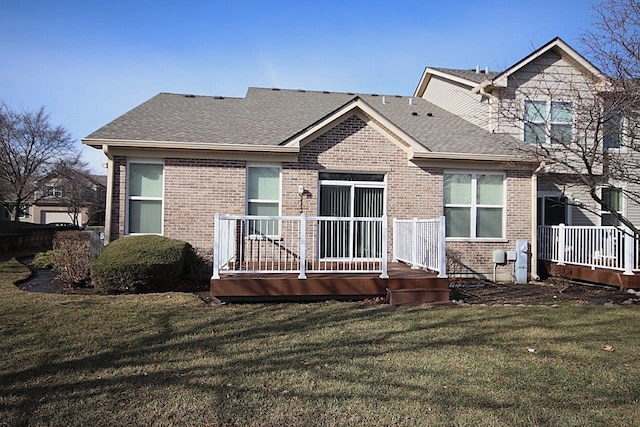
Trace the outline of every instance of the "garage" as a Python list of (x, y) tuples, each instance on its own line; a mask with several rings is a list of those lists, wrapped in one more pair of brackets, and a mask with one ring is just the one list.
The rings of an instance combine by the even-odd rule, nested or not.
[(57, 222), (72, 222), (70, 215), (65, 211), (41, 211), (41, 224), (47, 224)]

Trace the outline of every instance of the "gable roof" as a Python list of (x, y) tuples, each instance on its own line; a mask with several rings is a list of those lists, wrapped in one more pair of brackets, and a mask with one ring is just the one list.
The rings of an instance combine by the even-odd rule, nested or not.
[(84, 138), (82, 142), (100, 149), (103, 145), (149, 147), (231, 150), (235, 149), (265, 151), (272, 149), (293, 152), (309, 130), (339, 116), (342, 109), (352, 114), (358, 111), (398, 136), (415, 151), (457, 153), (461, 157), (477, 155), (489, 155), (508, 156), (514, 154), (508, 144), (519, 143), (509, 136), (490, 133), (420, 98), (391, 95), (363, 94), (281, 89), (249, 88), (245, 98), (231, 98), (161, 93), (128, 112)]
[(425, 70), (417, 86), (414, 96), (422, 96), (427, 86), (432, 75), (438, 76), (466, 85), (475, 92), (479, 91), (481, 87), (496, 86), (506, 86), (508, 77), (531, 63), (544, 54), (552, 50), (557, 53), (564, 59), (582, 72), (588, 74), (601, 81), (605, 81), (606, 77), (600, 70), (579, 53), (558, 37), (556, 37), (534, 51), (503, 71), (499, 72), (478, 73), (474, 70), (461, 70), (444, 68), (428, 67)]

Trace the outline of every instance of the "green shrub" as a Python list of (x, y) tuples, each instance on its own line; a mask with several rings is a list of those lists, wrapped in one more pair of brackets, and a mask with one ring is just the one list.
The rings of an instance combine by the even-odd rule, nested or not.
[(53, 264), (52, 265), (53, 250), (49, 250), (44, 252), (40, 252), (36, 254), (32, 263), (33, 267), (39, 269), (52, 268)]
[(59, 279), (64, 283), (71, 286), (80, 286), (84, 285), (89, 281), (90, 273), (90, 267), (92, 262), (91, 237), (88, 233), (81, 231), (66, 230), (56, 232), (53, 241), (53, 248), (51, 257), (51, 261), (53, 269), (57, 274)]
[(91, 268), (91, 279), (95, 288), (102, 293), (136, 293), (164, 291), (174, 289), (177, 283), (176, 279), (184, 274), (189, 260), (193, 255), (193, 248), (186, 242), (160, 236), (149, 235), (145, 236), (131, 236), (114, 241), (105, 247), (102, 253)]

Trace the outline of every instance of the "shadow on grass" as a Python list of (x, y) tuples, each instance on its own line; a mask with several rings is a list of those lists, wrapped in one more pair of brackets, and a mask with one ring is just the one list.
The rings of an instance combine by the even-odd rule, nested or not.
[[(575, 413), (585, 410), (585, 386), (620, 405), (629, 404), (639, 392), (638, 386), (592, 386), (595, 373), (583, 371), (603, 358), (571, 351), (582, 343), (592, 343), (613, 332), (626, 316), (618, 310), (605, 317), (587, 315), (569, 319), (550, 309), (518, 309), (394, 308), (353, 303), (317, 303), (313, 304), (232, 305), (215, 308), (172, 307), (136, 314), (113, 325), (108, 311), (98, 317), (87, 313), (87, 324), (78, 326), (76, 336), (57, 337), (40, 345), (49, 346), (43, 353), (38, 343), (30, 343), (32, 352), (45, 354), (25, 368), (4, 362), (0, 371), (0, 413), (19, 423), (51, 421), (54, 425), (68, 418), (81, 422), (102, 422), (167, 423), (176, 417), (185, 423), (204, 422), (215, 424), (316, 424), (322, 420), (346, 424), (374, 419), (389, 425), (397, 414), (407, 416), (420, 408), (433, 408), (443, 420), (448, 410), (471, 412), (529, 410), (534, 406), (565, 408)], [(541, 357), (527, 353), (527, 342), (541, 346)], [(563, 371), (572, 365), (584, 370), (573, 375)], [(94, 310), (79, 303), (76, 310)], [(109, 327), (100, 332), (100, 321)], [(133, 302), (126, 309), (138, 310)]]

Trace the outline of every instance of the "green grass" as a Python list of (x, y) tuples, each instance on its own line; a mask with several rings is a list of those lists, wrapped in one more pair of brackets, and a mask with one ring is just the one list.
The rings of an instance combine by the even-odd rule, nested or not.
[[(560, 425), (635, 425), (640, 418), (639, 309), (635, 307), (421, 307), (401, 308), (356, 303), (262, 304), (207, 306), (193, 295), (176, 293), (117, 296), (73, 296), (30, 294), (16, 289), (11, 282), (25, 275), (23, 267), (13, 261), (0, 265), (0, 425), (338, 425), (494, 425), (499, 426)], [(616, 351), (602, 350), (609, 343)]]

